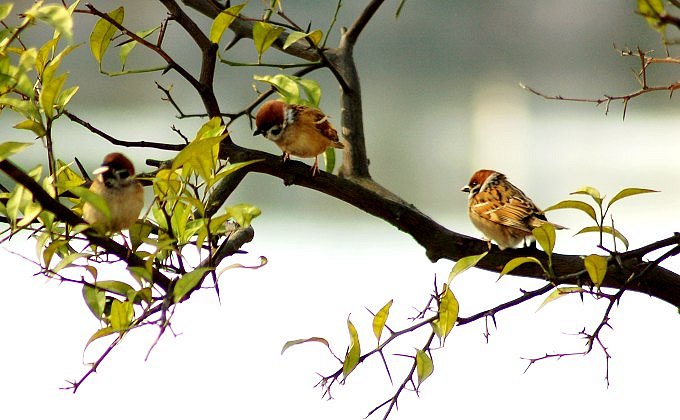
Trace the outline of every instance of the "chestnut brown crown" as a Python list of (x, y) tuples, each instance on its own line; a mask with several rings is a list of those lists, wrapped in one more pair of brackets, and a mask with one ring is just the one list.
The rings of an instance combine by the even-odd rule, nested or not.
[(265, 134), (265, 135), (270, 133), (278, 136), (283, 127), (285, 114), (286, 104), (277, 100), (269, 100), (261, 106), (256, 115), (256, 130), (252, 135)]
[(114, 152), (106, 155), (100, 168), (96, 169), (93, 173), (96, 175), (101, 175), (103, 182), (110, 187), (117, 187), (131, 183), (134, 179), (135, 171), (134, 167), (131, 161), (121, 153)]

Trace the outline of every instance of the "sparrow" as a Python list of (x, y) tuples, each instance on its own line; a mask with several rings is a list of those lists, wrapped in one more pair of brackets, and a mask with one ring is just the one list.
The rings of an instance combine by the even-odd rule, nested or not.
[(564, 229), (564, 227), (547, 221), (543, 212), (518, 188), (509, 182), (504, 174), (492, 170), (482, 169), (474, 173), (466, 186), (462, 187), (461, 191), (468, 192), (468, 214), (473, 225), (485, 235), (490, 244), (491, 240), (495, 241), (501, 250), (517, 246), (520, 242), (532, 239), (532, 229), (547, 223), (552, 225), (557, 229)]
[(319, 172), (318, 163), (318, 155), (326, 151), (328, 147), (343, 149), (344, 145), (339, 141), (337, 132), (330, 123), (327, 116), (319, 110), (303, 105), (292, 105), (276, 100), (269, 100), (262, 105), (256, 115), (256, 129), (253, 135), (261, 134), (266, 138), (274, 142), (283, 152), (284, 161), (292, 155), (305, 158), (315, 157), (314, 164), (312, 168), (312, 176)]
[(105, 231), (112, 233), (127, 229), (137, 220), (144, 203), (143, 189), (140, 183), (134, 179), (135, 171), (132, 162), (120, 153), (111, 153), (106, 155), (101, 166), (92, 172), (96, 176), (89, 189), (93, 192), (103, 197), (107, 204), (111, 215), (110, 219), (98, 210), (89, 202), (85, 202), (83, 209), (83, 217), (89, 224), (103, 227)]

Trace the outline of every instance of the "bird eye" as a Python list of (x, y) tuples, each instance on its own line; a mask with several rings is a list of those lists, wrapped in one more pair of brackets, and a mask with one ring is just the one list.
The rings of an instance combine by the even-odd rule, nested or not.
[(278, 136), (281, 132), (281, 127), (279, 126), (275, 126), (270, 129), (269, 132), (271, 135)]

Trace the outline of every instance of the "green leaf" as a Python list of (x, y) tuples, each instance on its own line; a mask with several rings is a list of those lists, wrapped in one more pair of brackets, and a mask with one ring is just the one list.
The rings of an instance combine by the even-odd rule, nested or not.
[(20, 152), (26, 148), (32, 145), (32, 143), (16, 142), (11, 141), (8, 141), (0, 143), (0, 162), (15, 154)]
[(433, 329), (439, 338), (445, 340), (454, 326), (457, 320), (459, 311), (459, 303), (451, 291), (447, 284), (444, 284), (444, 289), (439, 302), (438, 319), (432, 322)]
[(316, 80), (310, 79), (295, 78), (294, 80), (301, 86), (307, 98), (307, 104), (308, 104), (318, 109), (322, 93), (321, 88), (319, 84)]
[[(101, 18), (95, 25), (90, 36), (90, 48), (94, 57), (99, 64), (100, 71), (102, 67), (102, 60), (105, 53), (108, 48), (112, 38), (117, 31), (116, 27), (103, 18)], [(108, 14), (115, 22), (122, 24), (124, 17), (124, 7), (120, 7), (108, 13)]]
[(434, 369), (433, 361), (427, 353), (421, 349), (418, 349), (416, 353), (416, 369), (418, 381), (418, 386), (421, 384), (433, 373)]
[(93, 314), (97, 319), (101, 320), (104, 312), (105, 307), (106, 299), (104, 291), (98, 289), (90, 285), (84, 285), (82, 291), (83, 297), (87, 306)]
[(328, 147), (324, 152), (323, 157), (325, 164), (325, 171), (329, 173), (332, 173), (335, 167), (336, 157), (335, 149), (332, 147)]
[(252, 219), (256, 218), (261, 214), (261, 210), (257, 207), (246, 203), (242, 203), (227, 208), (226, 214), (229, 218), (233, 218), (239, 226), (244, 228), (250, 226)]
[(551, 256), (553, 251), (556, 239), (555, 229), (553, 225), (549, 223), (545, 223), (540, 226), (532, 230), (532, 235), (534, 236), (541, 247), (548, 256)]
[(609, 202), (607, 209), (614, 203), (619, 200), (631, 196), (641, 194), (659, 192), (659, 191), (649, 189), (639, 188), (625, 188), (617, 193)]
[(11, 12), (13, 7), (13, 3), (3, 3), (5, 4), (0, 4), (0, 20), (3, 20), (8, 17)]
[(173, 290), (173, 300), (175, 303), (180, 302), (183, 297), (192, 290), (199, 285), (199, 284), (204, 277), (206, 273), (213, 269), (209, 267), (199, 267), (183, 275), (176, 283)]
[(347, 377), (356, 367), (360, 361), (361, 351), (358, 333), (355, 327), (348, 318), (347, 322), (350, 338), (350, 345), (348, 350), (344, 361), (342, 370), (344, 381)]
[(587, 271), (591, 280), (596, 287), (600, 289), (602, 282), (606, 275), (608, 267), (608, 261), (606, 257), (600, 255), (592, 254), (584, 257), (584, 264)]
[(561, 288), (555, 288), (551, 294), (542, 302), (537, 311), (541, 309), (549, 303), (559, 298), (567, 295), (575, 293), (581, 293), (585, 291), (580, 287), (563, 287)]
[(310, 337), (312, 338), (302, 339), (292, 340), (285, 343), (281, 351), (281, 355), (290, 347), (305, 343), (312, 342), (316, 342), (320, 343), (324, 345), (330, 349), (330, 345), (326, 339), (319, 337)]
[(508, 261), (499, 275), (498, 279), (505, 275), (509, 273), (521, 265), (527, 263), (534, 263), (539, 265), (545, 273), (545, 269), (540, 261), (534, 257), (518, 257)]
[(485, 252), (478, 255), (473, 255), (464, 257), (458, 260), (454, 265), (448, 277), (447, 284), (450, 284), (453, 279), (458, 275), (470, 268), (476, 266), (480, 260), (486, 256), (489, 252)]
[(560, 209), (576, 209), (585, 212), (592, 219), (597, 222), (596, 213), (592, 206), (584, 202), (577, 200), (565, 200), (556, 204), (545, 209), (544, 212)]
[(617, 239), (619, 239), (624, 245), (627, 250), (629, 247), (629, 242), (625, 236), (620, 232), (616, 229), (615, 229), (610, 226), (605, 226), (601, 227), (597, 226), (589, 226), (591, 227), (586, 227), (577, 232), (574, 236), (584, 233), (599, 233), (601, 231), (607, 234), (611, 235)]
[(111, 306), (111, 312), (109, 318), (110, 325), (113, 330), (117, 332), (127, 330), (130, 326), (134, 317), (134, 311), (132, 302), (127, 301), (123, 302), (113, 298)]
[(303, 38), (308, 38), (314, 45), (318, 46), (322, 38), (323, 34), (321, 30), (316, 30), (307, 33), (298, 31), (294, 31), (290, 33), (285, 42), (283, 48), (285, 50), (291, 45)]
[(253, 39), (256, 50), (258, 54), (258, 62), (260, 61), (263, 54), (273, 43), (284, 30), (282, 27), (273, 25), (266, 22), (256, 22), (253, 27)]
[(212, 43), (219, 43), (224, 32), (233, 22), (238, 16), (243, 8), (245, 7), (246, 3), (235, 5), (224, 10), (217, 16), (216, 16), (211, 26), (209, 38)]
[(588, 186), (584, 186), (575, 191), (569, 194), (573, 195), (580, 194), (584, 195), (588, 195), (595, 200), (595, 202), (599, 205), (603, 204), (602, 203), (602, 198), (600, 192), (596, 188)]
[(273, 76), (266, 75), (262, 76), (254, 75), (253, 80), (260, 81), (271, 84), (284, 99), (289, 103), (300, 98), (299, 86), (292, 76), (282, 74), (278, 74)]
[(380, 341), (381, 335), (389, 315), (389, 311), (393, 303), (393, 299), (389, 300), (375, 315), (373, 319), (372, 325), (374, 334), (379, 342)]
[[(131, 40), (120, 47), (119, 55), (121, 64), (121, 71), (124, 71), (127, 59), (132, 50), (133, 50), (139, 42), (135, 40)], [(161, 27), (158, 26), (144, 31), (134, 33), (141, 38), (144, 39)]]

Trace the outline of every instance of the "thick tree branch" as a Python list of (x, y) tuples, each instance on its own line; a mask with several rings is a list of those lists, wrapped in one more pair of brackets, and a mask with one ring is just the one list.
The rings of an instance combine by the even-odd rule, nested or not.
[[(282, 179), (285, 185), (297, 185), (312, 189), (341, 200), (385, 221), (411, 236), (424, 248), (429, 259), (433, 262), (443, 258), (454, 261), (466, 256), (480, 254), (488, 250), (487, 242), (454, 232), (439, 224), (412, 205), (405, 202), (392, 193), (375, 183), (361, 183), (323, 172), (312, 177), (308, 166), (298, 161), (281, 162), (280, 156), (233, 146), (222, 149), (223, 158), (229, 158), (232, 163), (257, 159), (265, 159), (241, 169), (242, 173), (255, 172), (268, 174)], [(632, 274), (641, 272), (652, 263), (644, 261), (643, 257), (650, 252), (680, 243), (680, 233), (638, 249), (619, 254), (610, 265), (602, 286), (618, 289), (625, 287), (629, 290), (645, 293), (680, 307), (680, 276), (674, 272), (660, 267), (653, 267), (641, 278), (632, 283), (628, 282)], [(554, 271), (557, 277), (556, 284), (591, 284), (581, 255), (553, 254), (552, 258)], [(547, 255), (540, 250), (529, 248), (501, 250), (494, 246), (478, 264), (478, 268), (499, 273), (508, 261), (519, 256), (531, 256), (538, 259), (547, 267)], [(524, 264), (513, 271), (513, 275), (545, 279), (542, 269), (536, 264)], [(615, 260), (621, 261), (620, 266)]]
[[(4, 172), (15, 181), (23, 186), (32, 193), (34, 200), (40, 204), (42, 208), (54, 214), (56, 218), (72, 226), (86, 224), (85, 221), (68, 208), (63, 205), (56, 199), (50, 196), (37, 182), (8, 160), (0, 161), (0, 171)], [(116, 256), (122, 260), (126, 260), (130, 266), (145, 267), (145, 261), (134, 254), (126, 247), (116, 242), (109, 237), (101, 235), (95, 230), (90, 227), (80, 232), (87, 238), (89, 242), (106, 250), (107, 252)], [(152, 275), (153, 282), (165, 290), (169, 290), (172, 281), (160, 272), (154, 269)]]

